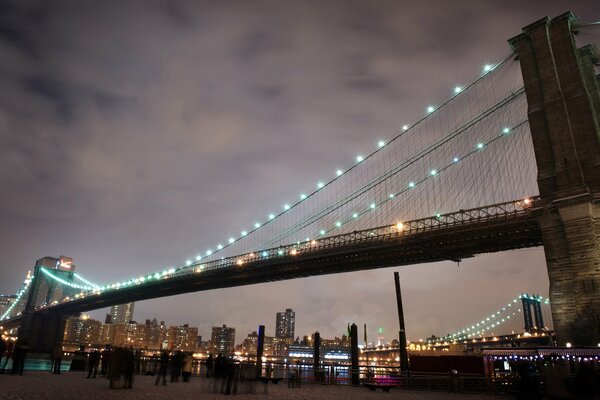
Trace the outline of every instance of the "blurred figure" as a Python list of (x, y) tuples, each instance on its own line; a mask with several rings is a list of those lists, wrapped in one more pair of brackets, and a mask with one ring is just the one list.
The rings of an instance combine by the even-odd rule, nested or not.
[(133, 380), (133, 376), (135, 371), (135, 355), (132, 347), (128, 347), (130, 348), (124, 349), (124, 356), (123, 369), (124, 381), (123, 388), (132, 389)]
[(126, 350), (120, 347), (118, 347), (112, 352), (111, 356), (110, 363), (107, 374), (109, 378), (109, 389), (117, 389), (119, 385), (124, 367), (126, 355)]
[(107, 376), (108, 378), (108, 373), (110, 365), (110, 362), (112, 354), (112, 350), (110, 345), (106, 345), (104, 350), (102, 351), (101, 356), (101, 375), (103, 376)]
[(98, 350), (94, 349), (89, 355), (88, 360), (88, 372), (87, 379), (91, 378), (93, 373), (93, 378), (95, 379), (96, 377), (101, 356), (100, 352)]
[(209, 356), (206, 361), (206, 377), (208, 378), (212, 376), (213, 374), (214, 365), (214, 361), (212, 353), (210, 353)]
[(183, 358), (184, 356), (181, 350), (177, 350), (175, 354), (172, 356), (171, 361), (171, 382), (178, 382), (181, 374), (181, 370), (183, 362)]
[(7, 342), (4, 361), (2, 363), (0, 367), (0, 373), (3, 374), (9, 360), (13, 357), (14, 343), (15, 342), (9, 341)]
[(161, 377), (162, 377), (162, 383), (165, 387), (167, 384), (166, 378), (169, 362), (169, 355), (168, 351), (164, 350), (161, 354), (159, 365), (159, 370), (155, 381), (155, 385), (158, 385)]
[(59, 344), (54, 347), (54, 348), (52, 352), (52, 366), (51, 373), (56, 374), (61, 374), (61, 368), (63, 352), (62, 346), (63, 345)]
[(193, 363), (193, 358), (192, 353), (186, 352), (187, 353), (183, 353), (182, 368), (182, 372), (183, 382), (189, 382), (192, 373)]
[(23, 374), (26, 356), (28, 349), (28, 343), (26, 339), (19, 339), (16, 344), (13, 353), (13, 363), (11, 371), (11, 374), (16, 374), (21, 375)]

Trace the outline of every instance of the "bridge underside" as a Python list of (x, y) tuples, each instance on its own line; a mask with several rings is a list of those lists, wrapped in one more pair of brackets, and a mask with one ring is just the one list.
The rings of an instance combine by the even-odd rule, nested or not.
[[(399, 238), (391, 238), (362, 244), (353, 242), (296, 256), (283, 256), (279, 258), (245, 263), (241, 266), (213, 269), (158, 281), (148, 282), (143, 285), (128, 287), (67, 302), (53, 306), (51, 310), (37, 311), (41, 313), (55, 313), (66, 315), (107, 307), (113, 305), (192, 292), (247, 285), (313, 276), (450, 260), (457, 262), (477, 254), (540, 246), (542, 242), (540, 229), (533, 214), (506, 217), (499, 221), (475, 221), (441, 231), (430, 231)], [(15, 319), (4, 325), (19, 322)]]

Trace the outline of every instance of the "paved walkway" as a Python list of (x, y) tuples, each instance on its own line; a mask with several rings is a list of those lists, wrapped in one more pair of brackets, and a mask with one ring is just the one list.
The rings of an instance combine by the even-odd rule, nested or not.
[[(170, 399), (174, 400), (197, 399), (220, 399), (229, 398), (224, 395), (210, 393), (206, 390), (209, 382), (206, 378), (193, 377), (189, 383), (171, 383), (167, 386), (154, 386), (154, 377), (136, 375), (133, 390), (108, 390), (108, 382), (105, 378), (85, 379), (85, 374), (76, 372), (59, 375), (53, 375), (43, 372), (27, 372), (22, 376), (0, 375), (0, 400), (36, 400), (40, 399), (55, 400), (101, 400), (108, 399), (131, 400), (135, 399), (146, 400)], [(257, 394), (237, 394), (236, 399), (291, 399), (295, 400), (306, 399), (340, 399), (344, 400), (399, 399), (405, 400), (446, 399), (452, 400), (465, 399), (475, 400), (482, 399), (502, 399), (509, 398), (503, 396), (456, 394), (444, 392), (418, 392), (394, 390), (388, 393), (370, 391), (364, 388), (336, 386), (304, 385), (299, 389), (288, 389), (284, 381), (277, 385), (269, 384), (268, 394), (263, 394), (263, 384), (259, 383), (256, 387)]]

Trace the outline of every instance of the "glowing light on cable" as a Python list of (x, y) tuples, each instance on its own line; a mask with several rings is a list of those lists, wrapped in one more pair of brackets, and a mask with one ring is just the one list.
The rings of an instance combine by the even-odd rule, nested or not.
[(320, 189), (324, 187), (324, 183), (322, 182), (318, 182), (317, 187)]
[(235, 242), (235, 238), (231, 237), (228, 239), (229, 244), (230, 243), (231, 244)]
[(492, 71), (493, 69), (493, 65), (490, 64), (486, 64), (485, 66), (484, 64), (483, 71), (487, 73), (488, 72)]
[(456, 163), (460, 160), (459, 159), (458, 157), (454, 157), (453, 160), (454, 163)]
[(408, 188), (414, 188), (415, 186), (415, 182), (411, 182), (413, 181), (409, 182), (408, 186), (410, 187)]
[(307, 195), (303, 193), (303, 194), (300, 195), (300, 199), (303, 200), (305, 200), (307, 197)]
[(269, 219), (271, 220), (275, 218), (275, 215), (273, 214), (269, 214)]
[(290, 209), (290, 205), (289, 204), (285, 204), (283, 207), (285, 211), (286, 209), (286, 211)]
[(357, 213), (353, 213), (352, 216), (354, 218), (358, 218), (358, 214)]
[(427, 113), (431, 113), (435, 111), (435, 107), (433, 106), (428, 106), (426, 110), (427, 110)]
[(365, 159), (360, 155), (356, 157), (356, 162), (360, 163), (361, 162)]
[(437, 170), (433, 169), (430, 171), (430, 175), (433, 176), (435, 176), (437, 174)]
[(378, 142), (378, 145), (380, 148), (385, 146), (386, 142), (385, 144), (385, 141), (382, 140)]
[(508, 134), (510, 132), (510, 128), (506, 127), (505, 128), (504, 127), (502, 131), (504, 134)]
[(336, 175), (339, 176), (341, 176), (343, 174), (343, 170), (339, 169), (336, 171)]
[(244, 230), (244, 231), (241, 232), (241, 236), (245, 236), (249, 233), (248, 232)]
[(477, 146), (478, 149), (482, 149), (484, 146), (484, 144), (482, 143), (478, 143)]
[(409, 126), (407, 125), (403, 125), (402, 128), (404, 131), (408, 130)]
[(338, 221), (335, 223), (336, 227), (341, 227), (342, 223), (339, 221)]
[(460, 86), (456, 86), (454, 89), (454, 93), (457, 94), (461, 92), (462, 92), (463, 88)]
[(371, 209), (375, 209), (376, 208), (376, 204), (375, 203), (371, 203), (370, 206)]

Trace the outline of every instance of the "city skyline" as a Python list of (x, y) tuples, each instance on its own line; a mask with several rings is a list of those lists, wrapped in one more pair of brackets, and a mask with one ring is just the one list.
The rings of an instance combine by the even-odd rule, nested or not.
[[(478, 18), (461, 2), (455, 9), (418, 5), (405, 6), (332, 3), (331, 10), (311, 2), (288, 11), (271, 3), (252, 9), (240, 5), (229, 8), (186, 4), (169, 8), (133, 5), (60, 6), (55, 9), (6, 5), (0, 20), (14, 30), (0, 32), (0, 42), (8, 54), (0, 64), (6, 79), (0, 87), (2, 143), (0, 181), (8, 190), (0, 204), (0, 236), (6, 255), (0, 265), (0, 293), (14, 294), (31, 264), (40, 257), (68, 254), (77, 262), (79, 272), (96, 282), (108, 282), (176, 264), (265, 213), (265, 207), (275, 207), (361, 152), (421, 115), (426, 104), (447, 98), (454, 83), (465, 83), (477, 76), (482, 65), (502, 58), (508, 51), (507, 39), (519, 33), (522, 26), (542, 17), (566, 12), (562, 1), (479, 5)], [(409, 338), (414, 339), (457, 329), (524, 291), (547, 294), (547, 278), (542, 248), (476, 257), (462, 262), (459, 267), (450, 262), (310, 278), (192, 294), (138, 303), (137, 310), (142, 320), (157, 315), (172, 315), (173, 323), (189, 322), (204, 331), (224, 323), (250, 333), (257, 321), (286, 307), (296, 310), (309, 330), (331, 336), (348, 322), (384, 327), (386, 333), (398, 330), (392, 271), (400, 270)], [(585, 22), (595, 18), (592, 1), (570, 4)], [(438, 23), (425, 26), (417, 22), (422, 15)], [(455, 33), (451, 25), (460, 24), (464, 32)], [(92, 28), (80, 36), (81, 24)]]

